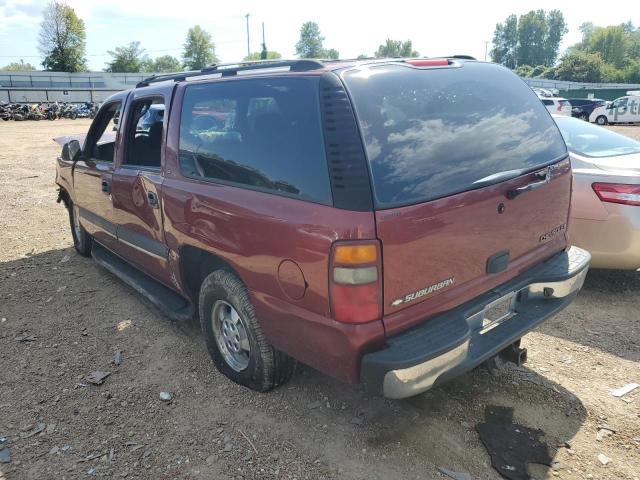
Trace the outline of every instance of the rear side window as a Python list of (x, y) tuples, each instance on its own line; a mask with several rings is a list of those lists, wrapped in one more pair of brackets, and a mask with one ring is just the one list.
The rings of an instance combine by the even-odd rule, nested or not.
[(325, 159), (319, 109), (318, 78), (271, 78), (248, 79), (191, 85), (186, 88), (181, 115), (179, 158), (182, 172), (187, 176), (215, 181), (326, 204), (332, 204), (327, 164)]
[(495, 65), (477, 62), (465, 62), (461, 68), (421, 69), (397, 64), (365, 67), (344, 72), (343, 77), (353, 99), (370, 163), (376, 204), (380, 209), (423, 202), (488, 185), (496, 174), (508, 171), (531, 170), (558, 160), (566, 155), (566, 147), (556, 125), (534, 92), (513, 73)]

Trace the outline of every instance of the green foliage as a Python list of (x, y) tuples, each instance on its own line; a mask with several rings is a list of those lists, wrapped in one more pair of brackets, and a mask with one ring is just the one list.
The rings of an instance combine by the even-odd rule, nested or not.
[(547, 13), (543, 10), (531, 11), (518, 18), (511, 14), (503, 23), (497, 24), (494, 33), (491, 57), (493, 61), (514, 69), (519, 65), (537, 65), (552, 66), (557, 58), (562, 37), (568, 32), (562, 13), (558, 10), (553, 10)]
[(300, 30), (300, 38), (295, 47), (296, 49), (296, 54), (301, 58), (322, 58), (339, 59), (339, 52), (335, 49), (325, 49), (323, 46), (324, 37), (321, 35), (318, 23), (309, 21), (304, 23)]
[(145, 71), (150, 71), (149, 58), (144, 54), (145, 50), (140, 47), (140, 42), (134, 41), (125, 46), (117, 47), (112, 51), (108, 51), (108, 55), (112, 56), (112, 60), (107, 65), (105, 71), (117, 73), (131, 73)]
[(190, 70), (198, 70), (218, 62), (215, 52), (215, 45), (212, 41), (210, 34), (204, 30), (198, 25), (196, 25), (188, 31), (183, 53), (183, 66)]
[(323, 58), (326, 56), (326, 52), (323, 47), (324, 37), (321, 35), (318, 23), (309, 21), (303, 24), (300, 30), (300, 38), (295, 47), (296, 49), (296, 54), (301, 58)]
[(275, 51), (267, 51), (266, 58), (263, 58), (263, 52), (254, 52), (250, 55), (244, 57), (243, 61), (269, 60), (278, 59), (282, 58), (281, 54)]
[(25, 63), (22, 61), (20, 62), (13, 62), (0, 68), (0, 71), (35, 71), (38, 69), (30, 63)]
[[(619, 83), (640, 83), (640, 31), (630, 21), (622, 24), (604, 27), (600, 27), (590, 23), (584, 23), (579, 27), (582, 34), (582, 41), (572, 46), (568, 51), (573, 54), (583, 54), (579, 58), (595, 58), (585, 56), (586, 54), (598, 56), (601, 60), (601, 81)], [(566, 78), (578, 79), (585, 73), (580, 70), (573, 75), (569, 72), (564, 73)]]
[(411, 40), (402, 41), (400, 40), (394, 40), (387, 38), (384, 44), (380, 45), (375, 53), (376, 58), (412, 57), (418, 57), (420, 53), (414, 50), (413, 49)]
[(178, 72), (182, 70), (182, 66), (180, 61), (176, 58), (170, 55), (165, 55), (159, 57), (154, 60), (149, 59), (145, 59), (142, 66), (141, 71), (147, 72), (158, 73), (163, 73)]
[(576, 52), (564, 55), (556, 69), (555, 74), (555, 78), (559, 80), (564, 80), (582, 82), (597, 83), (602, 81), (604, 64), (599, 54), (588, 53), (584, 52)]
[(86, 35), (84, 22), (76, 14), (73, 8), (56, 0), (51, 0), (43, 12), (43, 19), (40, 26), (39, 41), (39, 50), (44, 57), (42, 64), (46, 71), (79, 72), (87, 69), (85, 56), (86, 44)]
[(540, 78), (540, 77), (544, 78), (544, 76), (549, 69), (550, 68), (543, 65), (539, 65), (535, 67), (532, 69), (530, 76), (534, 78)]
[(366, 59), (370, 58), (370, 56), (366, 54), (361, 54), (356, 57), (358, 59)]
[(527, 65), (520, 65), (515, 69), (515, 73), (520, 76), (525, 77), (532, 77), (533, 67)]
[(517, 62), (518, 32), (518, 20), (516, 15), (510, 15), (503, 24), (497, 24), (494, 32), (493, 43), (493, 47), (490, 53), (492, 60), (505, 66), (512, 69), (516, 68)]
[(339, 59), (339, 52), (335, 49), (332, 48), (325, 51), (325, 58), (332, 59)]

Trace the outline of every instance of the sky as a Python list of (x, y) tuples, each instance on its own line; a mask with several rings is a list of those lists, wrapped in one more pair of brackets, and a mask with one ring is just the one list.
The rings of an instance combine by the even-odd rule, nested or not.
[[(294, 58), (300, 27), (305, 21), (317, 21), (325, 38), (324, 48), (337, 48), (342, 58), (352, 58), (362, 54), (372, 55), (385, 38), (412, 40), (414, 47), (421, 55), (430, 56), (465, 54), (484, 60), (486, 41), (490, 50), (494, 27), (512, 13), (519, 15), (534, 9), (561, 9), (569, 30), (563, 40), (561, 51), (580, 40), (579, 25), (588, 21), (604, 26), (630, 21), (640, 26), (640, 8), (632, 7), (633, 1), (609, 0), (605, 3), (580, 0), (507, 0), (466, 2), (455, 0), (438, 2), (398, 0), (389, 3), (354, 0), (326, 0), (322, 2), (238, 0), (213, 2), (190, 0), (65, 0), (85, 22), (87, 34), (87, 59), (90, 70), (101, 71), (110, 57), (106, 51), (138, 40), (151, 58), (167, 54), (180, 57), (187, 30), (197, 23), (210, 33), (216, 45), (217, 56), (224, 62), (240, 61), (247, 53), (246, 18), (248, 12), (251, 51), (259, 51), (261, 47), (261, 25), (264, 21), (267, 49), (278, 51), (285, 58)], [(43, 57), (38, 52), (38, 30), (46, 0), (0, 0), (0, 66), (22, 59), (39, 67)]]

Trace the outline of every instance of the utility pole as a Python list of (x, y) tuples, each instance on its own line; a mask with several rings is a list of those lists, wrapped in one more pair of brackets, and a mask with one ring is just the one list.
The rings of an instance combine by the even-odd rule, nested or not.
[(485, 41), (485, 50), (484, 61), (487, 61), (488, 45), (489, 41)]
[(250, 47), (249, 26), (249, 18), (250, 14), (248, 13), (244, 16), (246, 16), (246, 20), (247, 40), (247, 56), (251, 56)]

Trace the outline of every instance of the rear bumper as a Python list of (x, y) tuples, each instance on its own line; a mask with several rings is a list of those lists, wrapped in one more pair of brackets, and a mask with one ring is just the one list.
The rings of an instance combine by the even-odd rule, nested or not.
[[(361, 382), (368, 391), (396, 399), (410, 397), (472, 369), (516, 341), (543, 321), (564, 308), (573, 300), (581, 288), (587, 273), (591, 254), (577, 247), (571, 247), (510, 281), (444, 314), (432, 318), (418, 326), (387, 339), (386, 348), (363, 356), (361, 367)], [(504, 316), (495, 318), (492, 324), (487, 318), (487, 310), (503, 302), (510, 305)]]

